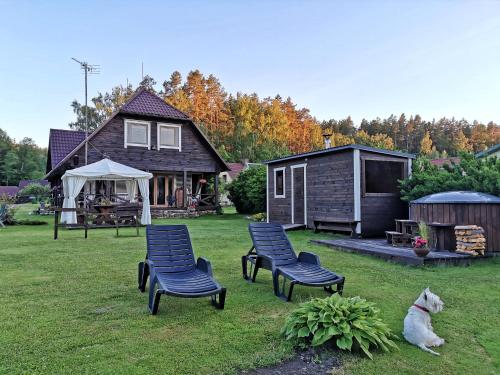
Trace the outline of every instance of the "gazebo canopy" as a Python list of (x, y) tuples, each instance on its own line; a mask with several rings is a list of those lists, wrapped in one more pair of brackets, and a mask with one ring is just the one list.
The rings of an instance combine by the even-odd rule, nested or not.
[[(149, 184), (148, 180), (154, 176), (151, 173), (136, 169), (113, 161), (108, 159), (103, 159), (97, 162), (81, 167), (66, 171), (62, 178), (64, 197), (63, 208), (75, 208), (76, 204), (75, 200), (86, 182), (90, 180), (126, 180), (127, 192), (130, 200), (133, 200), (135, 193), (135, 181), (137, 181), (143, 202), (143, 207), (141, 221), (142, 224), (151, 224), (151, 219), (149, 201)], [(76, 224), (76, 212), (63, 212), (61, 221), (70, 224)]]

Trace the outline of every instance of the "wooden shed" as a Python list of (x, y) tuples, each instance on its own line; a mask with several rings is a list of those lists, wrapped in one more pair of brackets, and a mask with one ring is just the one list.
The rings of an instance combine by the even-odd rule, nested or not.
[[(433, 194), (415, 200), (410, 203), (410, 216), (412, 220), (418, 221), (423, 221), (427, 223), (439, 223), (450, 224), (451, 228), (456, 225), (477, 225), (482, 227), (485, 231), (486, 245), (486, 251), (500, 253), (500, 198), (492, 195), (478, 192), (468, 191), (452, 191)], [(442, 238), (438, 240), (449, 247), (447, 250), (455, 250), (455, 237), (453, 229), (448, 231), (439, 231)]]
[(415, 155), (358, 145), (348, 145), (295, 155), (265, 162), (267, 166), (267, 221), (285, 224), (302, 224), (310, 228), (351, 232), (354, 236), (383, 236), (385, 231), (394, 229), (394, 218), (408, 218), (408, 206), (400, 198), (398, 180), (406, 178), (411, 171), (411, 163)]

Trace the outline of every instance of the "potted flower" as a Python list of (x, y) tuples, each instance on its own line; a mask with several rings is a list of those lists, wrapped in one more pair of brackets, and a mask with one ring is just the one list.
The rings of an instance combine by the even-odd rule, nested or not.
[(418, 226), (419, 226), (419, 236), (415, 236), (412, 242), (413, 250), (416, 255), (420, 257), (424, 257), (428, 255), (429, 251), (428, 243), (429, 233), (428, 226), (424, 222), (420, 222)]

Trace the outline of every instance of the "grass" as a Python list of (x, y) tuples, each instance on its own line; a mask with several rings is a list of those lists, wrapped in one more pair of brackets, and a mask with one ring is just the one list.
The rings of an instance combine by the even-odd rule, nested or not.
[[(118, 239), (113, 229), (89, 231), (89, 239), (84, 240), (82, 231), (61, 231), (59, 241), (52, 240), (52, 226), (14, 226), (0, 231), (0, 374), (236, 374), (239, 370), (273, 364), (292, 355), (293, 349), (278, 336), (285, 316), (302, 301), (326, 295), (319, 289), (296, 287), (293, 303), (285, 303), (273, 296), (270, 273), (263, 270), (254, 286), (241, 279), (240, 257), (249, 249), (251, 243), (246, 226), (248, 222), (243, 216), (231, 213), (188, 220), (168, 220), (169, 223), (188, 223), (196, 256), (204, 256), (211, 260), (215, 276), (228, 290), (225, 311), (218, 311), (209, 306), (208, 299), (189, 299), (162, 298), (158, 316), (150, 316), (147, 309), (147, 295), (138, 293), (136, 267), (145, 254), (144, 229), (138, 238), (133, 236), (134, 229), (124, 229)], [(322, 264), (347, 276), (345, 296), (359, 295), (378, 304), (386, 321), (399, 336), (407, 309), (424, 287), (430, 286), (446, 303), (444, 312), (433, 317), (433, 324), (438, 334), (447, 340), (440, 357), (434, 357), (402, 341), (398, 342), (401, 351), (388, 354), (377, 352), (373, 362), (357, 354), (342, 355), (344, 374), (396, 374), (491, 374), (500, 372), (500, 258), (466, 267), (428, 268), (410, 268), (359, 255), (340, 252), (310, 244), (310, 238), (328, 237), (328, 234), (316, 235), (306, 230), (289, 233), (296, 249), (312, 251), (321, 256)], [(32, 205), (24, 205), (18, 212), (18, 217), (27, 218)]]

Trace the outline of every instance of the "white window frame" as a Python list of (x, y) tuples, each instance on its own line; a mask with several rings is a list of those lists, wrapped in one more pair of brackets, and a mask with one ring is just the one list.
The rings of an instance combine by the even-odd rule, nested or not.
[[(182, 142), (181, 144), (182, 137), (181, 133), (182, 129), (181, 125), (177, 124), (167, 123), (157, 123), (157, 148), (158, 150), (163, 149), (176, 149), (180, 152), (182, 149)], [(161, 127), (163, 127), (178, 128), (179, 140), (179, 146), (169, 146), (161, 145), (160, 138), (160, 131)]]
[[(125, 126), (124, 127), (124, 148), (127, 148), (128, 146), (143, 147), (147, 147), (149, 151), (151, 147), (151, 122), (139, 120), (129, 119), (125, 119), (124, 122)], [(145, 125), (147, 125), (147, 139), (148, 143), (147, 145), (143, 144), (132, 143), (128, 142), (128, 125), (130, 122)]]
[[(280, 167), (278, 168), (274, 168), (273, 172), (274, 174), (274, 198), (286, 198), (286, 167)], [(283, 171), (283, 193), (282, 195), (278, 195), (276, 191), (277, 191), (276, 179), (276, 175), (278, 171)]]

